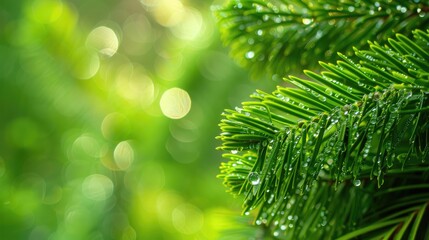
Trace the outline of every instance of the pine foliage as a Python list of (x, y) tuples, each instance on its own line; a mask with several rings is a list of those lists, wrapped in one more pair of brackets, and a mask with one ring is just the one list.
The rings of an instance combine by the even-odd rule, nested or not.
[(363, 0), (359, 1), (347, 0), (342, 1), (334, 0), (317, 1), (297, 0), (230, 0), (224, 7), (218, 8), (215, 12), (218, 19), (224, 43), (229, 46), (235, 59), (243, 65), (248, 67), (255, 73), (267, 72), (279, 77), (299, 67), (315, 67), (315, 59), (332, 59), (339, 50), (347, 55), (352, 53), (350, 46), (361, 48), (365, 46), (367, 40), (378, 41), (385, 40), (396, 32), (409, 33), (414, 29), (426, 27), (429, 22), (429, 3), (421, 0), (391, 1)]
[[(410, 31), (411, 38), (398, 33), (382, 44), (375, 41), (354, 49), (352, 56), (339, 53), (340, 60), (336, 64), (321, 62), (322, 73), (304, 70), (305, 77), (290, 76), (284, 79), (294, 87), (279, 87), (271, 93), (257, 91), (251, 95), (252, 99), (233, 110), (226, 110), (220, 124), (222, 145), (218, 148), (227, 152), (222, 156), (229, 160), (221, 165), (219, 176), (232, 194), (244, 197), (243, 212), (256, 211), (255, 225), (267, 231), (275, 238), (286, 239), (428, 239), (429, 205), (429, 144), (429, 31), (418, 30)], [(412, 17), (385, 26), (385, 22), (375, 31), (367, 13), (361, 22), (356, 38), (337, 48), (341, 49), (364, 38), (359, 31), (367, 31), (370, 36), (383, 39), (387, 27), (390, 31), (403, 30), (406, 34)], [(255, 1), (234, 1), (243, 9), (254, 5)], [(285, 3), (281, 1), (258, 1), (259, 5), (274, 6)], [(266, 64), (287, 65), (287, 57), (278, 55), (280, 62)], [(302, 1), (289, 1), (304, 6), (310, 6)], [(321, 1), (315, 1), (313, 7), (321, 5)], [(350, 4), (340, 1), (346, 9)], [(249, 22), (258, 23), (256, 19), (248, 19)], [(251, 37), (238, 33), (243, 39)], [(277, 40), (286, 43), (292, 39)], [(329, 28), (329, 24), (316, 27)], [(413, 22), (418, 25), (426, 20)], [(249, 14), (241, 13), (245, 19)], [(335, 4), (330, 0), (323, 3)], [(226, 15), (226, 21), (233, 15)], [(327, 49), (333, 46), (319, 46)], [(299, 57), (308, 58), (308, 54)]]

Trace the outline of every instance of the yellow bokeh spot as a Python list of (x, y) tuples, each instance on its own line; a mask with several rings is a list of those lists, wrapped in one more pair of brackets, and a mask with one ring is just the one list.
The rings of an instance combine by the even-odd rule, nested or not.
[(89, 34), (86, 41), (87, 46), (95, 48), (98, 52), (105, 55), (109, 57), (113, 56), (117, 51), (119, 46), (119, 42), (118, 38), (116, 34), (112, 29), (105, 26), (101, 26), (92, 30)]
[(100, 174), (94, 174), (87, 177), (82, 184), (82, 192), (84, 196), (92, 200), (97, 201), (103, 201), (109, 198), (113, 193), (114, 186), (113, 183), (110, 178)]
[(104, 137), (109, 140), (120, 140), (125, 139), (127, 138), (130, 131), (130, 126), (129, 119), (124, 115), (120, 113), (116, 112), (112, 113), (111, 113), (104, 118), (101, 124), (101, 131)]
[(178, 88), (171, 88), (164, 92), (161, 98), (160, 102), (160, 106), (163, 114), (167, 117), (173, 119), (179, 119), (185, 117), (191, 109), (191, 99), (189, 95), (185, 90)]
[(92, 78), (96, 75), (100, 67), (100, 61), (99, 57), (96, 52), (87, 51), (87, 49), (81, 49), (76, 51), (76, 59), (80, 59), (74, 64), (74, 76), (79, 79), (83, 79), (83, 80)]
[(185, 8), (183, 17), (181, 18), (181, 22), (175, 26), (171, 28), (171, 30), (174, 35), (175, 36), (180, 39), (187, 40), (192, 40), (196, 39), (199, 35), (202, 29), (203, 25), (203, 20), (202, 16), (198, 10), (191, 8)]
[(126, 141), (122, 141), (116, 146), (113, 154), (114, 156), (114, 160), (117, 166), (120, 170), (127, 170), (131, 165), (134, 159), (134, 151), (130, 144)]
[(155, 92), (155, 88), (154, 84), (152, 80), (145, 72), (142, 68), (131, 64), (126, 64), (119, 69), (116, 79), (116, 87), (118, 94), (127, 99), (133, 102), (138, 103), (143, 107), (146, 107), (153, 103)]
[(72, 160), (76, 160), (80, 161), (84, 160), (88, 157), (86, 156), (97, 158), (101, 156), (102, 154), (102, 149), (100, 144), (97, 140), (97, 139), (93, 137), (88, 134), (83, 134), (76, 139), (72, 145), (71, 154)]
[(178, 206), (173, 210), (172, 215), (172, 219), (173, 225), (176, 229), (178, 231), (182, 233), (187, 235), (194, 234), (198, 232), (202, 229), (204, 221), (204, 216), (201, 210), (195, 206), (187, 203)]
[(171, 27), (176, 25), (180, 23), (185, 16), (185, 9), (183, 5), (180, 1), (176, 0), (160, 0), (156, 6), (153, 11), (156, 21), (163, 26), (167, 27)]

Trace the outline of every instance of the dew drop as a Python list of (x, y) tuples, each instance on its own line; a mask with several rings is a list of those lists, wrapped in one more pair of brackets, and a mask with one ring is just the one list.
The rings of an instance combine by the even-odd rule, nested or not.
[(331, 95), (332, 95), (332, 90), (328, 88), (325, 90), (325, 92), (326, 94)]
[(248, 51), (245, 55), (245, 56), (247, 59), (251, 59), (254, 58), (255, 54), (253, 51)]
[(308, 18), (304, 18), (303, 17), (302, 22), (304, 25), (308, 25), (312, 23), (313, 21), (313, 19)]
[(263, 147), (266, 147), (268, 143), (266, 142), (268, 141), (263, 141), (262, 144)]
[(254, 7), (256, 7), (256, 11), (259, 12), (260, 12), (264, 9), (259, 5), (253, 4), (257, 6)]
[(268, 21), (269, 20), (269, 16), (265, 14), (264, 16), (263, 14), (263, 19), (264, 21)]
[(397, 105), (396, 104), (392, 104), (389, 108), (389, 111), (392, 113), (397, 113), (399, 109)]
[(361, 180), (357, 179), (355, 180), (353, 180), (353, 185), (357, 187), (361, 185)]
[(253, 186), (260, 184), (260, 178), (259, 174), (255, 172), (251, 172), (248, 177), (248, 179)]
[(410, 91), (406, 93), (405, 98), (407, 99), (411, 98), (413, 93), (411, 92), (413, 91)]

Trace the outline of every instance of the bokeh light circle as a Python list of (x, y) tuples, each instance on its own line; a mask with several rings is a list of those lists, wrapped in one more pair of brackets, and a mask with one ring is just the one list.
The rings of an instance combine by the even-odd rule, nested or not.
[(82, 192), (84, 196), (92, 200), (97, 201), (103, 201), (109, 198), (113, 193), (114, 186), (113, 183), (110, 178), (100, 174), (93, 174), (87, 177), (86, 177), (82, 184)]
[(91, 47), (95, 48), (98, 52), (105, 55), (109, 57), (113, 56), (116, 52), (118, 50), (119, 42), (118, 38), (116, 34), (112, 29), (105, 26), (101, 26), (92, 30), (88, 35), (86, 44)]
[(187, 203), (180, 205), (173, 210), (172, 215), (172, 221), (175, 228), (180, 232), (187, 235), (194, 234), (201, 230), (203, 226), (204, 220), (204, 216), (201, 210), (195, 206), (191, 204)]
[(134, 151), (130, 144), (126, 141), (122, 141), (115, 147), (113, 155), (114, 155), (114, 160), (117, 166), (120, 170), (127, 170), (131, 165), (134, 159)]
[(178, 88), (171, 88), (164, 92), (161, 98), (160, 102), (160, 106), (163, 114), (167, 117), (173, 119), (179, 119), (185, 117), (189, 112), (191, 108), (191, 99), (189, 95), (185, 90)]

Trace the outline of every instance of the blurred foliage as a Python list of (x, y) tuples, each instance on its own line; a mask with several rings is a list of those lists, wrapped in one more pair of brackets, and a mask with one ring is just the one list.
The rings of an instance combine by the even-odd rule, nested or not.
[[(220, 113), (225, 106), (236, 105), (254, 88), (270, 88), (273, 83), (245, 82), (247, 75), (231, 62), (219, 43), (209, 7), (213, 1), (144, 0), (96, 1), (27, 0), (23, 1), (1, 0), (0, 6), (0, 231), (2, 238), (8, 239), (217, 239), (224, 219), (228, 217), (222, 207), (232, 202), (216, 178), (218, 153), (214, 152), (217, 129), (213, 127), (220, 121)], [(237, 87), (245, 90), (236, 92)]]
[(217, 8), (216, 13), (224, 42), (231, 50), (231, 54), (240, 64), (249, 68), (256, 75), (267, 75), (276, 79), (292, 73), (299, 73), (301, 69), (318, 68), (316, 59), (322, 59), (326, 61), (335, 60), (337, 52), (341, 52), (350, 57), (353, 53), (351, 46), (361, 49), (365, 47), (368, 40), (384, 42), (388, 38), (399, 32), (409, 35), (413, 29), (426, 27), (429, 22), (429, 14), (426, 14), (427, 2), (418, 0), (388, 1), (362, 0), (363, 1), (349, 0), (340, 1), (336, 0), (313, 1), (293, 0), (229, 0), (223, 6)]

